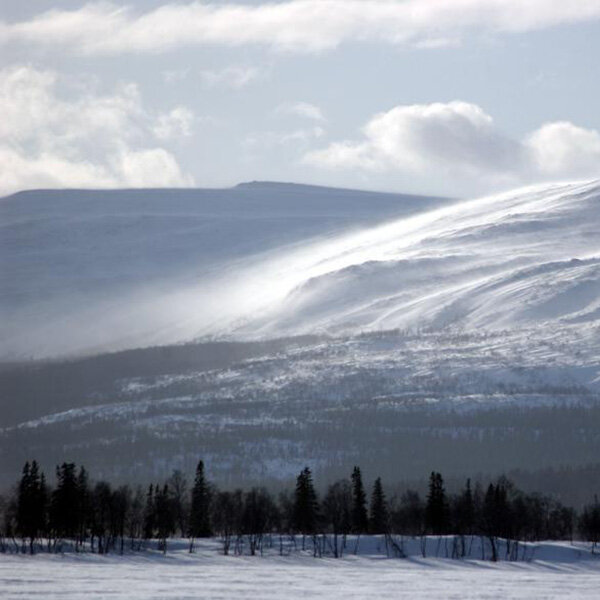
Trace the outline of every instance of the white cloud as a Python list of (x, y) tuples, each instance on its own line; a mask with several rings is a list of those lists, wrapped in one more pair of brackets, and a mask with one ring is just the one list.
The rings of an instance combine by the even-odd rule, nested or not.
[(255, 67), (234, 66), (230, 66), (219, 70), (204, 70), (200, 72), (200, 79), (205, 86), (210, 88), (217, 87), (225, 87), (235, 89), (240, 89), (259, 79), (262, 75), (261, 70)]
[(38, 15), (27, 21), (12, 23), (0, 22), (0, 40), (73, 47), (84, 53), (93, 54), (131, 52), (160, 52), (184, 45), (217, 44), (236, 46), (244, 44), (264, 44), (278, 49), (313, 52), (333, 48), (347, 41), (382, 41), (390, 43), (426, 46), (455, 43), (469, 33), (507, 33), (537, 30), (563, 24), (580, 22), (600, 18), (600, 2), (596, 0), (570, 0), (566, 2), (551, 0), (290, 0), (251, 5), (247, 4), (195, 2), (184, 4), (165, 4), (144, 13), (106, 2), (91, 3), (72, 10), (52, 10)]
[(166, 113), (159, 115), (153, 127), (153, 131), (156, 137), (161, 140), (167, 140), (182, 137), (188, 137), (192, 135), (192, 128), (194, 121), (194, 115), (191, 110), (183, 106), (179, 106)]
[(440, 173), (488, 181), (517, 181), (559, 176), (600, 176), (600, 135), (597, 131), (584, 129), (567, 122), (547, 123), (522, 140), (513, 140), (497, 131), (491, 116), (485, 113), (479, 106), (465, 102), (455, 101), (448, 103), (440, 103), (400, 106), (374, 116), (362, 129), (362, 140), (334, 142), (325, 148), (305, 153), (304, 162), (320, 167), (334, 169), (360, 169), (366, 171), (396, 171), (410, 173)]
[(569, 122), (562, 121), (545, 124), (529, 136), (526, 141), (526, 145), (530, 150), (535, 164), (540, 171), (552, 175), (579, 175), (600, 174), (600, 133), (595, 130), (586, 129), (576, 126)]
[(280, 105), (276, 110), (276, 114), (283, 114), (292, 115), (320, 122), (326, 121), (322, 111), (319, 107), (313, 104), (305, 102), (295, 102)]
[(188, 135), (192, 117), (189, 110), (179, 107), (164, 115), (154, 115), (144, 108), (137, 87), (132, 84), (124, 85), (110, 95), (97, 95), (81, 91), (75, 99), (65, 100), (59, 94), (59, 79), (55, 72), (38, 70), (27, 66), (5, 68), (0, 73), (0, 194), (26, 188), (51, 187), (179, 186), (192, 184), (191, 177), (183, 173), (172, 154), (162, 147), (154, 147), (153, 138), (165, 139), (177, 134)]
[(157, 187), (189, 185), (193, 183), (190, 177), (182, 176), (180, 169), (173, 155), (161, 147), (143, 150), (122, 152), (118, 158), (118, 162), (115, 169), (127, 186), (136, 187)]

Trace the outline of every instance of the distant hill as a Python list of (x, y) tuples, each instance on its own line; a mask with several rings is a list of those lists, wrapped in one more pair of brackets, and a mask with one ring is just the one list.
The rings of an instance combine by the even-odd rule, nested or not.
[(3, 278), (0, 299), (0, 358), (52, 356), (184, 341), (206, 334), (222, 334), (226, 324), (246, 313), (244, 304), (253, 305), (240, 283), (249, 271), (271, 255), (280, 256), (297, 245), (367, 227), (443, 205), (447, 199), (335, 189), (290, 184), (250, 183), (227, 189), (38, 190), (17, 193), (0, 201), (0, 270)]

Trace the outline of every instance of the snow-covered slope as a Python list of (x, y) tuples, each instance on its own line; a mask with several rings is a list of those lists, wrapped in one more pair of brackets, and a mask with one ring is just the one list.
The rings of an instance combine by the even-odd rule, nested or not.
[[(521, 327), (555, 322), (578, 323), (586, 327), (600, 322), (600, 183), (593, 182), (539, 186), (454, 204), (398, 220), (351, 235), (341, 237), (294, 252), (262, 267), (264, 284), (273, 296), (272, 311), (246, 324), (243, 331), (280, 334), (324, 330), (330, 332), (400, 328), (442, 328), (451, 325), (465, 329)], [(276, 281), (275, 290), (268, 284)]]
[(230, 190), (86, 192), (29, 192), (0, 201), (2, 220), (3, 325), (0, 334), (3, 356), (40, 356), (178, 342), (208, 336), (236, 338), (269, 337), (311, 332), (352, 334), (372, 330), (458, 327), (463, 330), (547, 326), (556, 323), (596, 327), (600, 318), (600, 182), (579, 182), (531, 187), (469, 201), (455, 201), (278, 184), (247, 184)]
[(292, 252), (295, 248), (409, 215), (417, 214), (448, 202), (444, 199), (356, 191), (289, 184), (253, 183), (222, 190), (119, 190), (113, 191), (47, 190), (25, 192), (0, 200), (0, 357), (50, 356), (81, 351), (101, 351), (188, 340), (203, 334), (222, 334), (231, 321), (254, 312), (260, 302), (252, 287), (257, 281), (271, 289), (273, 282), (262, 280), (260, 266), (273, 257)]

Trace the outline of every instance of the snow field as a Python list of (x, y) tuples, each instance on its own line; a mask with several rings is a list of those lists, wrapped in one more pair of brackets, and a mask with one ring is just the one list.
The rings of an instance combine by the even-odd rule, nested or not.
[[(53, 600), (70, 598), (155, 599), (229, 599), (234, 598), (291, 599), (319, 597), (328, 599), (391, 598), (429, 599), (434, 598), (462, 599), (469, 598), (562, 599), (568, 596), (571, 600), (596, 598), (600, 589), (600, 558), (589, 555), (589, 545), (561, 543), (537, 544), (536, 553), (541, 557), (528, 562), (491, 562), (478, 560), (455, 560), (443, 558), (423, 558), (411, 552), (406, 559), (387, 558), (383, 553), (354, 555), (350, 553), (341, 559), (314, 558), (308, 553), (297, 552), (281, 558), (274, 548), (263, 557), (219, 555), (217, 541), (202, 541), (194, 554), (187, 553), (186, 542), (182, 540), (165, 556), (152, 550), (124, 556), (81, 554), (0, 555), (0, 594), (3, 599), (42, 598)], [(416, 550), (419, 541), (415, 540), (406, 545), (409, 550)], [(364, 551), (369, 552), (373, 548), (367, 541)], [(432, 548), (436, 541), (430, 540)]]

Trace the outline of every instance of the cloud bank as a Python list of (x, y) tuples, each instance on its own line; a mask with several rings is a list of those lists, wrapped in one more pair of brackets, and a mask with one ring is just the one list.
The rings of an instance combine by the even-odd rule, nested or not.
[(454, 174), (477, 180), (512, 183), (534, 179), (554, 178), (579, 176), (594, 177), (600, 176), (600, 132), (582, 128), (566, 121), (545, 124), (521, 140), (512, 139), (498, 131), (491, 116), (478, 106), (467, 102), (455, 102), (396, 106), (388, 111), (373, 116), (362, 129), (362, 139), (358, 140), (334, 142), (324, 148), (306, 153), (303, 160), (310, 165), (332, 169), (359, 169), (367, 171), (400, 171), (410, 173)]
[(186, 4), (167, 3), (142, 14), (130, 7), (104, 2), (90, 3), (72, 10), (50, 10), (23, 22), (0, 22), (0, 43), (18, 42), (72, 48), (84, 54), (109, 54), (129, 52), (162, 52), (181, 46), (203, 44), (238, 46), (246, 44), (260, 44), (286, 51), (315, 52), (331, 49), (350, 41), (376, 41), (394, 44), (408, 44), (420, 47), (435, 47), (457, 43), (468, 33), (518, 33), (600, 18), (600, 0), (571, 0), (564, 2), (553, 0), (367, 0), (290, 0), (252, 5), (247, 4), (194, 2)]
[(64, 99), (58, 94), (58, 75), (52, 71), (35, 69), (27, 66), (0, 69), (0, 195), (27, 188), (66, 187), (147, 187), (193, 185), (193, 179), (181, 170), (174, 156), (157, 142), (191, 134), (193, 115), (186, 107), (177, 107), (165, 114), (153, 114), (144, 108), (137, 87), (132, 84), (124, 85), (110, 95), (97, 95), (80, 91), (76, 98)]

